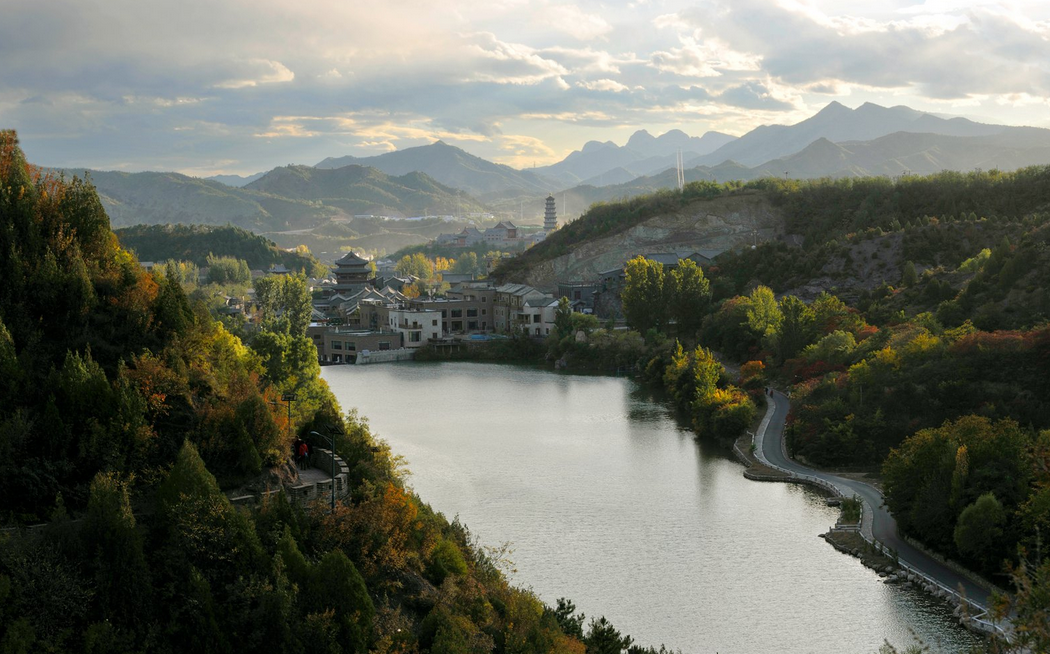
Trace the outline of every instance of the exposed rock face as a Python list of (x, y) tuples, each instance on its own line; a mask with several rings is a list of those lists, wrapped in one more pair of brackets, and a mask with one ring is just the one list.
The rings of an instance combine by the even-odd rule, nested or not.
[(709, 200), (699, 200), (676, 212), (658, 215), (625, 231), (581, 245), (567, 255), (536, 264), (521, 281), (544, 290), (553, 290), (558, 280), (597, 280), (599, 272), (621, 267), (625, 261), (637, 255), (664, 252), (675, 252), (684, 255), (696, 250), (725, 250), (754, 243), (756, 229), (758, 241), (767, 241), (783, 236), (784, 226), (780, 210), (770, 205), (763, 195), (755, 193), (737, 195)]

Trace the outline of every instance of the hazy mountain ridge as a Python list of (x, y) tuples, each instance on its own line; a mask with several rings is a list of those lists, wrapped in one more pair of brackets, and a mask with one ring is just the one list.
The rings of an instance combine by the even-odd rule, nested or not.
[(246, 176), (232, 174), (224, 175), (216, 175), (203, 178), (208, 181), (215, 181), (233, 187), (241, 188), (260, 178), (266, 174), (265, 171)]
[(93, 183), (114, 226), (141, 224), (199, 224), (220, 225), (229, 223), (255, 231), (284, 228), (294, 225), (310, 226), (327, 220), (339, 212), (331, 208), (246, 189), (233, 188), (217, 182), (200, 179), (172, 172), (147, 172), (133, 173), (76, 169), (63, 172), (83, 177), (87, 175)]
[(761, 126), (708, 154), (687, 161), (687, 166), (707, 165), (714, 166), (730, 160), (752, 167), (799, 152), (821, 137), (833, 142), (867, 141), (898, 132), (928, 133), (949, 136), (987, 136), (1025, 128), (977, 123), (964, 118), (944, 119), (903, 106), (887, 108), (867, 102), (856, 109), (850, 109), (837, 102), (832, 102), (815, 115), (794, 125), (767, 125)]
[(438, 182), (467, 192), (474, 196), (511, 192), (546, 192), (553, 189), (552, 182), (528, 170), (517, 170), (505, 165), (493, 163), (439, 140), (429, 145), (414, 147), (369, 157), (359, 157), (347, 156), (325, 159), (316, 165), (315, 169), (338, 169), (349, 165), (370, 166), (389, 175), (399, 176), (414, 172), (424, 173)]
[(699, 137), (692, 137), (676, 129), (655, 138), (645, 130), (636, 131), (623, 147), (611, 142), (589, 141), (579, 150), (573, 152), (560, 162), (534, 169), (537, 173), (556, 179), (563, 184), (576, 184), (592, 178), (601, 178), (605, 173), (621, 167), (636, 176), (648, 175), (676, 165), (677, 154), (680, 150), (687, 159), (697, 157), (712, 152), (737, 138), (718, 132), (710, 131)]
[(337, 207), (351, 214), (373, 214), (415, 216), (426, 214), (472, 213), (484, 211), (484, 207), (467, 193), (441, 184), (422, 172), (411, 172), (398, 176), (392, 176), (374, 168), (357, 165), (350, 165), (333, 169), (320, 169), (307, 166), (287, 166), (274, 169), (247, 186), (249, 190), (260, 191), (297, 200), (320, 202), (328, 206)]

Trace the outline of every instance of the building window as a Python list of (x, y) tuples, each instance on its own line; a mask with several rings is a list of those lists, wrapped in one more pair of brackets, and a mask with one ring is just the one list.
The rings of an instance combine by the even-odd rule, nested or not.
[(579, 300), (581, 299), (581, 291), (578, 290), (574, 292), (574, 299)]
[(421, 342), (421, 336), (422, 336), (421, 332), (414, 331), (409, 333), (409, 342), (417, 343)]
[(438, 321), (435, 319), (433, 320), (432, 321), (432, 326), (436, 327), (438, 325)]
[(342, 342), (338, 341), (332, 341), (331, 343), (333, 351), (334, 350), (342, 350)]
[(533, 314), (533, 323), (537, 323), (541, 322), (541, 317), (539, 314), (535, 314), (534, 316)]
[(454, 318), (461, 318), (462, 316), (462, 309), (452, 309), (451, 312), (451, 317)]
[(483, 295), (482, 299), (482, 303), (487, 302), (487, 297), (484, 297)]
[(467, 317), (477, 317), (478, 315), (478, 309), (476, 308), (468, 308), (467, 311)]
[(482, 321), (481, 324), (481, 329), (483, 330), (487, 330), (487, 321)]
[(382, 351), (390, 350), (390, 342), (379, 342), (378, 347), (379, 350)]
[(482, 316), (486, 316), (487, 314), (487, 310), (484, 308), (481, 309), (481, 314)]
[(349, 342), (346, 342), (346, 349), (350, 351), (356, 351), (356, 343), (351, 341), (347, 341)]
[(468, 329), (472, 331), (474, 331), (478, 330), (478, 322), (476, 321), (469, 321), (468, 324)]
[(443, 319), (447, 319), (447, 311), (443, 309), (442, 311), (441, 309), (441, 316)]

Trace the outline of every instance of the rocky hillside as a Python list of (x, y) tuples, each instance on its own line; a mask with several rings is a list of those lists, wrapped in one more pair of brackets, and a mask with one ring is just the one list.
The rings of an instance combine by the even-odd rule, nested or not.
[(761, 192), (742, 191), (722, 194), (712, 198), (699, 198), (652, 207), (629, 225), (596, 238), (571, 239), (572, 233), (590, 225), (595, 226), (610, 220), (604, 214), (609, 211), (625, 215), (631, 211), (631, 202), (597, 206), (579, 220), (552, 236), (548, 242), (535, 247), (520, 258), (509, 261), (495, 272), (496, 278), (530, 284), (539, 288), (552, 289), (559, 280), (595, 280), (600, 272), (618, 267), (635, 255), (662, 252), (688, 253), (697, 250), (725, 250), (751, 244), (756, 237), (763, 242), (783, 236), (783, 221), (780, 213)]

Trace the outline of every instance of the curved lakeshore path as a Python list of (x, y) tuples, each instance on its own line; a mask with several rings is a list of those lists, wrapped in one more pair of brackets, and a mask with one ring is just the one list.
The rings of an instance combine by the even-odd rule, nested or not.
[(942, 586), (957, 592), (961, 589), (968, 602), (977, 609), (974, 614), (990, 607), (990, 589), (961, 574), (937, 559), (911, 545), (899, 536), (896, 521), (885, 505), (880, 491), (866, 483), (841, 477), (804, 466), (787, 456), (784, 443), (784, 430), (790, 406), (788, 396), (775, 390), (768, 409), (755, 435), (755, 453), (762, 463), (791, 473), (796, 476), (816, 478), (834, 487), (842, 497), (859, 496), (864, 504), (861, 532), (866, 540), (879, 542), (896, 553), (899, 561)]

